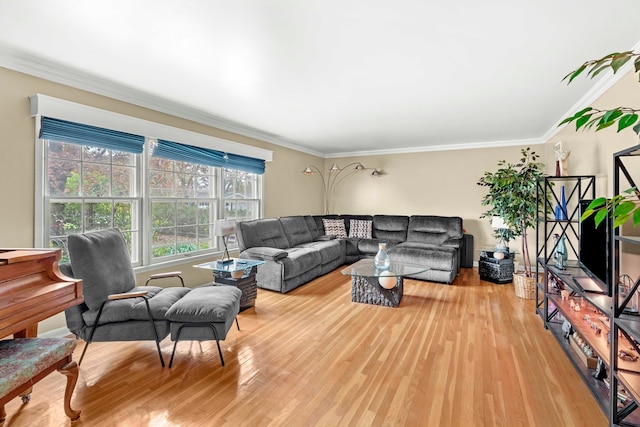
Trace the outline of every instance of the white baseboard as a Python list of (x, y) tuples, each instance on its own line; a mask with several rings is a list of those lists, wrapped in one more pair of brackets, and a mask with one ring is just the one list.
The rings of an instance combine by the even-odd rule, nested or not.
[(62, 327), (56, 329), (45, 332), (41, 334), (38, 334), (38, 337), (43, 338), (59, 338), (69, 336), (69, 335), (73, 335), (71, 331), (67, 328), (66, 327)]

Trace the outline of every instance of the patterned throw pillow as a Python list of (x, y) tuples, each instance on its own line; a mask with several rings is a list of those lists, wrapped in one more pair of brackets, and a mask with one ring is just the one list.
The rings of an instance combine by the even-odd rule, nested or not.
[(349, 238), (372, 238), (372, 220), (357, 220), (351, 219), (350, 221)]
[(345, 238), (347, 237), (345, 225), (344, 220), (340, 219), (323, 219), (324, 230), (326, 235), (334, 236), (337, 238)]

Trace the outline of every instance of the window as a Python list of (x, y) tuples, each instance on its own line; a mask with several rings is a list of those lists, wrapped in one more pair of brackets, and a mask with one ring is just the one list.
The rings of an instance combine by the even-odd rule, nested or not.
[(48, 181), (45, 198), (49, 200), (45, 207), (47, 211), (49, 246), (63, 249), (63, 261), (67, 261), (66, 240), (68, 235), (114, 227), (120, 228), (129, 244), (133, 264), (139, 263), (140, 253), (137, 249), (139, 238), (140, 201), (138, 197), (138, 159), (139, 155), (102, 148), (52, 141), (47, 141), (46, 169)]
[[(187, 255), (211, 254), (219, 248), (218, 239), (213, 233), (216, 218), (235, 219), (239, 221), (259, 218), (261, 210), (261, 178), (258, 174), (160, 158), (149, 155), (146, 145), (142, 155), (84, 145), (45, 140), (45, 169), (48, 183), (45, 188), (44, 204), (47, 238), (50, 247), (62, 248), (64, 261), (69, 261), (66, 247), (67, 235), (115, 227), (122, 231), (128, 243), (133, 265), (146, 265), (179, 259)], [(230, 245), (236, 243), (234, 239), (229, 239)]]

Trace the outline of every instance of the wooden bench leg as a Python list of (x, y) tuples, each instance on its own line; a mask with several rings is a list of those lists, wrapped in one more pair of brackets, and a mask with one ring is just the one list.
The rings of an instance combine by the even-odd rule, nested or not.
[(71, 408), (71, 399), (78, 377), (79, 372), (77, 364), (74, 360), (59, 368), (59, 372), (67, 377), (67, 381), (64, 398), (64, 409), (67, 416), (73, 421), (79, 420), (80, 415), (80, 411), (76, 411)]
[(6, 418), (6, 414), (4, 405), (1, 405), (0, 408), (0, 423), (2, 423), (4, 422)]

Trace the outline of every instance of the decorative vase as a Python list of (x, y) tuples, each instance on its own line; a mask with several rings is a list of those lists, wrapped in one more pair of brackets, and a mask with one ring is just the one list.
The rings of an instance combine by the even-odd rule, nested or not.
[(378, 243), (379, 249), (374, 259), (374, 265), (376, 269), (385, 270), (390, 267), (390, 259), (386, 249), (386, 243)]
[(561, 191), (561, 220), (567, 220), (568, 216), (567, 215), (567, 205), (565, 193), (565, 186), (562, 186)]
[(563, 269), (567, 267), (568, 254), (565, 242), (566, 238), (565, 236), (560, 237), (556, 234), (553, 239), (557, 241), (556, 245), (556, 249), (554, 255), (556, 267)]
[(397, 280), (396, 276), (390, 271), (386, 270), (381, 272), (379, 278), (378, 276), (378, 281), (381, 286), (386, 289), (391, 289), (396, 286)]

